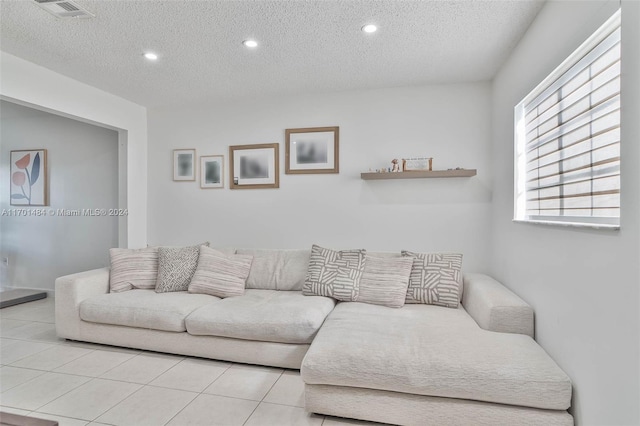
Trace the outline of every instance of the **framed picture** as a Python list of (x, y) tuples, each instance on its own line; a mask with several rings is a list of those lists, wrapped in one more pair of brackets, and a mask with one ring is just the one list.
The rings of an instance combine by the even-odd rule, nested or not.
[(36, 149), (34, 150), (16, 150), (10, 151), (10, 204), (18, 206), (48, 206), (47, 157), (47, 149)]
[(209, 156), (200, 156), (200, 187), (204, 189), (217, 188), (224, 188), (224, 156), (220, 155), (213, 155)]
[(173, 151), (173, 181), (195, 181), (195, 149), (177, 149)]
[(248, 189), (279, 188), (279, 144), (275, 143), (273, 144), (266, 144), (229, 146), (230, 164), (230, 189)]
[(432, 162), (433, 158), (429, 157), (414, 157), (412, 158), (403, 159), (403, 171), (432, 171)]
[(334, 127), (301, 128), (297, 129), (286, 129), (285, 134), (286, 138), (285, 143), (285, 174), (310, 174), (339, 173), (339, 127)]

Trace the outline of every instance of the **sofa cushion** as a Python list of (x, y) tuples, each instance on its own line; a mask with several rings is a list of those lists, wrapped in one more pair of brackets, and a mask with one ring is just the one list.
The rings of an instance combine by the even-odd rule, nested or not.
[(415, 253), (408, 251), (402, 251), (402, 255), (414, 258), (406, 299), (406, 303), (422, 303), (457, 308), (460, 302), (460, 289), (462, 285), (462, 254), (448, 253)]
[(118, 292), (130, 290), (134, 288), (143, 289), (154, 289), (156, 285), (158, 270), (158, 251), (157, 247), (148, 247), (150, 248), (136, 249), (114, 248), (109, 249), (111, 266), (110, 273), (110, 292)]
[(336, 303), (333, 299), (319, 296), (307, 297), (296, 291), (283, 291), (247, 289), (244, 295), (224, 299), (217, 303), (201, 307), (188, 316), (186, 320), (187, 332), (196, 335), (210, 335), (242, 339), (285, 343), (304, 344), (312, 341), (316, 333)]
[(466, 399), (546, 409), (564, 410), (570, 406), (571, 382), (566, 375), (534, 340), (527, 336), (486, 331), (480, 328), (462, 307), (451, 309), (430, 305), (406, 305), (399, 309), (359, 303), (341, 303), (332, 311), (314, 340), (304, 360), (301, 371), (303, 380), (309, 384), (331, 385), (366, 388), (422, 395)]
[(227, 255), (217, 250), (201, 245), (197, 268), (187, 290), (191, 293), (197, 293), (208, 294), (222, 298), (241, 295), (245, 292), (245, 283), (248, 276), (252, 261), (252, 256), (235, 254)]
[(303, 288), (303, 295), (316, 295), (332, 297), (338, 300), (347, 301), (355, 301), (358, 295), (359, 285), (364, 270), (366, 255), (366, 249), (355, 249), (338, 251), (321, 247), (313, 244), (310, 257), (307, 274)]
[(155, 291), (159, 293), (165, 292), (186, 291), (196, 269), (199, 255), (199, 249), (201, 245), (209, 246), (208, 242), (199, 245), (184, 247), (158, 247), (158, 257), (159, 261), (157, 281)]
[(202, 306), (216, 302), (221, 299), (213, 296), (200, 294), (190, 294), (186, 292), (157, 293), (153, 290), (132, 290), (128, 292), (104, 294), (85, 299), (80, 304), (80, 318), (85, 321), (108, 324), (168, 331), (182, 332), (186, 331), (185, 318), (194, 310)]
[(358, 295), (356, 301), (366, 303), (376, 304), (395, 308), (402, 307), (405, 303), (408, 285), (413, 263), (413, 259), (406, 257), (378, 257), (367, 254), (366, 258), (364, 271), (360, 282)]
[(305, 279), (310, 255), (310, 250), (251, 249), (239, 249), (235, 252), (238, 254), (254, 256), (250, 272), (246, 284), (246, 288), (251, 289), (294, 290), (301, 290)]

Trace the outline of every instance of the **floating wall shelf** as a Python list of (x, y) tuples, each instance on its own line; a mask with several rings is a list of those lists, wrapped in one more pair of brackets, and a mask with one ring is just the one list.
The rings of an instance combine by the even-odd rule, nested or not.
[(469, 177), (477, 175), (477, 169), (460, 169), (458, 170), (446, 170), (424, 171), (387, 172), (384, 173), (368, 172), (361, 173), (361, 179), (366, 180), (395, 179), (435, 178)]

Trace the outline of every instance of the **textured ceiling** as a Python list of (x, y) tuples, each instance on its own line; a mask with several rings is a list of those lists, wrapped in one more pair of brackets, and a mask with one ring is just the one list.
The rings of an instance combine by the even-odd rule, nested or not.
[[(57, 19), (28, 0), (0, 2), (0, 49), (65, 75), (146, 106), (155, 106), (218, 102), (232, 99), (327, 91), (483, 80), (491, 79), (541, 8), (539, 0), (473, 1), (302, 1), (151, 1), (75, 0), (96, 15), (95, 19)], [(143, 59), (142, 53), (148, 50), (156, 51), (161, 58), (154, 64)], [(250, 51), (240, 43), (246, 38), (255, 38), (261, 45)], [(365, 34), (360, 29), (366, 22), (379, 25), (378, 33)]]

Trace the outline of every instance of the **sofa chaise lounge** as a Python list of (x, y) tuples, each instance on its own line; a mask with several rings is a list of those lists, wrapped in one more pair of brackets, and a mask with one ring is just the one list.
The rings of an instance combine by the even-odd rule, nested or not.
[(496, 280), (480, 274), (465, 274), (460, 306), (456, 309), (430, 305), (415, 304), (394, 308), (355, 302), (338, 302), (328, 297), (303, 295), (301, 291), (309, 262), (310, 250), (238, 250), (234, 252), (254, 256), (244, 295), (221, 299), (210, 295), (182, 292), (156, 293), (152, 290), (135, 290), (109, 294), (109, 269), (105, 268), (61, 277), (56, 280), (56, 330), (61, 338), (236, 362), (300, 369), (305, 385), (305, 407), (308, 412), (403, 425), (572, 425), (574, 420), (567, 411), (571, 398), (571, 383), (568, 377), (533, 339), (533, 309)]

